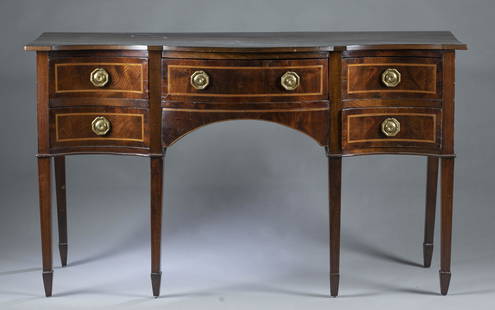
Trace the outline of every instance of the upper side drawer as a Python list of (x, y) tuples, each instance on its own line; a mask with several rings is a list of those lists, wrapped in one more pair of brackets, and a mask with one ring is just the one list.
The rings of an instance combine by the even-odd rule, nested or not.
[(51, 97), (64, 97), (68, 96), (73, 97), (130, 98), (148, 98), (148, 79), (147, 58), (76, 57), (66, 58), (61, 57), (50, 59), (50, 93)]
[(192, 98), (197, 101), (220, 101), (224, 99), (231, 101), (238, 99), (253, 101), (290, 100), (311, 100), (328, 98), (327, 71), (328, 63), (326, 59), (273, 60), (221, 60), (163, 59), (164, 74), (163, 91), (167, 99), (180, 99), (185, 97)]
[(413, 97), (429, 99), (437, 99), (441, 98), (442, 89), (442, 70), (440, 58), (402, 57), (357, 57), (355, 58), (344, 58), (343, 65), (343, 94), (345, 99), (364, 98), (386, 98)]

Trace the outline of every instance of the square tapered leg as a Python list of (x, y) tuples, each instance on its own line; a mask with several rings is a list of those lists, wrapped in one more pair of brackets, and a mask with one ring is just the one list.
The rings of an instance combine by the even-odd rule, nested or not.
[(51, 202), (51, 160), (48, 156), (43, 158), (38, 158), (39, 195), (40, 222), (41, 230), (42, 259), (43, 273), (43, 279), (45, 294), (48, 297), (52, 295), (52, 282), (53, 276), (52, 253)]
[(151, 257), (151, 277), (153, 293), (153, 296), (157, 297), (160, 295), (161, 275), (161, 236), (163, 191), (163, 157), (156, 157), (151, 159), (151, 200)]
[(342, 161), (341, 157), (329, 157), (329, 201), (330, 227), (329, 225), (330, 233), (330, 280), (331, 296), (335, 297), (338, 295), (339, 285), (339, 273), (340, 251), (340, 237), (341, 207), (341, 177)]
[(56, 190), (57, 208), (58, 231), (59, 243), (59, 250), (61, 261), (62, 268), (67, 265), (68, 247), (67, 226), (66, 185), (65, 160), (65, 156), (57, 156), (54, 158)]
[(441, 259), (440, 280), (441, 295), (446, 295), (448, 291), (451, 277), (451, 255), (452, 233), (453, 200), (454, 160), (453, 158), (442, 158), (441, 163)]
[(431, 265), (433, 251), (434, 229), (435, 223), (436, 203), (437, 195), (438, 173), (439, 161), (438, 157), (434, 157), (430, 156), (427, 160), (427, 173), (426, 192), (425, 215), (424, 238), (423, 249), (424, 267), (430, 267)]

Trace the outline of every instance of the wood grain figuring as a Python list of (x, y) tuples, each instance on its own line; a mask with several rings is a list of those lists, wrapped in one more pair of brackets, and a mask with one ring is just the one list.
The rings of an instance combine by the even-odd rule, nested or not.
[[(409, 98), (413, 97), (437, 99), (441, 98), (441, 67), (440, 58), (436, 57), (429, 58), (425, 57), (362, 57), (358, 58), (346, 58), (343, 67), (345, 73), (344, 86), (346, 99), (357, 98), (397, 98), (404, 97)], [(401, 74), (401, 82), (395, 87), (388, 87), (383, 84), (382, 79), (382, 73), (389, 68), (393, 68), (398, 70)]]
[(435, 221), (436, 206), (437, 192), (439, 160), (437, 157), (433, 157), (429, 156), (427, 162), (426, 194), (425, 217), (424, 236), (423, 249), (424, 267), (430, 267), (432, 258), (433, 250), (434, 231)]
[(341, 215), (341, 205), (342, 159), (339, 157), (329, 157), (329, 164), (329, 219), (330, 223), (329, 227), (330, 235), (329, 237), (330, 241), (330, 286), (331, 296), (334, 297), (338, 296), (340, 273), (340, 237)]
[[(441, 109), (417, 108), (375, 108), (371, 109), (347, 109), (343, 111), (343, 116), (344, 128), (342, 133), (344, 138), (343, 149), (374, 147), (394, 147), (398, 148), (405, 147), (418, 147), (440, 149), (441, 126), (440, 121)], [(401, 123), (400, 131), (395, 137), (388, 137), (381, 132), (381, 124), (385, 119), (391, 117), (396, 119)]]
[[(72, 107), (74, 108), (64, 108), (50, 109), (51, 129), (51, 147), (105, 146), (127, 146), (144, 147), (149, 145), (148, 124), (148, 115), (147, 110), (110, 107), (104, 108), (100, 107), (88, 108)], [(92, 121), (98, 116), (102, 116), (108, 119), (111, 124), (111, 130), (106, 136), (99, 136), (94, 133), (91, 128)]]
[(161, 90), (162, 75), (161, 50), (149, 50), (149, 96), (150, 112), (149, 110), (150, 118), (149, 126), (150, 138), (150, 153), (155, 154), (163, 154), (162, 141), (162, 121), (161, 96), (162, 98)]
[(159, 46), (162, 50), (173, 51), (198, 51), (214, 53), (235, 52), (241, 51), (254, 53), (267, 52), (299, 52), (345, 50), (391, 50), (410, 50), (467, 49), (466, 45), (456, 39), (450, 31), (365, 31), (363, 32), (231, 32), (172, 33), (80, 33), (60, 32), (44, 33), (36, 40), (25, 46), (25, 50), (51, 50), (55, 51), (72, 50), (145, 50), (150, 46)]
[(161, 273), (161, 235), (162, 215), (163, 193), (163, 157), (150, 158), (150, 179), (151, 187), (150, 185), (151, 193), (150, 217), (151, 233), (151, 278), (152, 282), (153, 296), (157, 297), (160, 295)]
[(51, 158), (38, 158), (39, 200), (41, 234), (42, 254), (43, 277), (45, 293), (46, 297), (52, 296), (53, 263), (52, 258), (52, 235), (51, 212)]
[[(56, 132), (55, 141), (58, 142), (81, 141), (106, 141), (110, 140), (119, 141), (131, 141), (144, 142), (144, 114), (116, 113), (63, 113), (55, 115), (55, 134)], [(66, 128), (66, 126), (70, 126), (78, 117), (88, 120), (87, 125), (97, 116), (111, 117), (116, 122), (112, 122), (112, 130), (113, 134), (103, 137), (97, 136), (91, 137), (89, 132), (83, 135), (85, 137), (79, 138), (63, 138), (73, 136), (73, 133), (65, 131), (61, 128)], [(135, 133), (126, 133), (122, 137), (114, 132), (122, 131), (128, 121), (129, 123), (129, 118), (138, 118), (137, 122), (140, 122), (140, 131), (137, 131), (140, 135), (135, 135)], [(115, 128), (115, 124), (119, 124), (119, 127)], [(79, 131), (74, 134), (81, 134)], [(63, 118), (65, 118), (72, 118), (69, 120)], [(82, 126), (86, 128), (90, 126)]]
[[(428, 156), (423, 251), (424, 267), (430, 266), (433, 252), (437, 182), (441, 162), (441, 215), (440, 292), (447, 295), (451, 276), (452, 218), (453, 214), (455, 50), (467, 48), (449, 32), (294, 32), (290, 33), (45, 33), (24, 48), (37, 51), (37, 75), (38, 167), (43, 279), (46, 297), (52, 295), (53, 273), (51, 224), (51, 156), (54, 160), (60, 259), (64, 267), (67, 263), (67, 212), (65, 156), (77, 154), (103, 154), (144, 156), (150, 158), (150, 209), (151, 281), (153, 296), (160, 296), (163, 183), (163, 161), (166, 149), (193, 131), (213, 123), (234, 120), (252, 120), (273, 122), (303, 133), (325, 148), (328, 157), (329, 199), (330, 295), (335, 297), (339, 294), (342, 179), (342, 157), (374, 154), (413, 155)], [(90, 80), (90, 73), (97, 68), (104, 68), (110, 75), (109, 83), (102, 87), (95, 87)], [(386, 87), (382, 81), (382, 74), (388, 67), (400, 71), (401, 81), (396, 87)], [(111, 130), (102, 137), (94, 133), (91, 124), (98, 115), (110, 120)], [(381, 130), (382, 121), (392, 117), (400, 121), (400, 133), (389, 138)], [(202, 91), (191, 86), (191, 74), (201, 70), (209, 75), (209, 85)], [(281, 76), (291, 70), (300, 77), (299, 86), (294, 90), (286, 90), (281, 83)]]
[(55, 178), (57, 206), (57, 214), (59, 242), (59, 251), (61, 262), (62, 267), (65, 267), (67, 264), (68, 248), (67, 225), (67, 207), (66, 188), (65, 165), (65, 156), (56, 156), (54, 158)]
[(444, 89), (442, 100), (443, 100), (443, 114), (442, 124), (444, 128), (442, 135), (443, 145), (442, 153), (446, 154), (450, 153), (454, 153), (454, 118), (455, 110), (454, 106), (455, 90), (455, 55), (453, 52), (445, 51), (442, 59), (444, 67), (443, 73)]
[[(147, 98), (148, 85), (146, 60), (141, 58), (118, 58), (74, 57), (70, 58), (66, 57), (53, 58), (50, 62), (53, 73), (53, 82), (51, 86), (51, 97), (85, 97), (89, 96), (94, 97), (121, 98)], [(102, 87), (96, 87), (90, 81), (90, 73), (97, 68), (103, 68), (109, 73), (109, 80), (108, 84)]]
[(193, 131), (204, 126), (217, 122), (231, 120), (262, 120), (277, 123), (299, 131), (311, 137), (320, 145), (325, 146), (328, 141), (328, 108), (305, 111), (294, 110), (296, 111), (284, 110), (269, 111), (255, 110), (249, 111), (238, 110), (210, 110), (206, 111), (196, 110), (163, 109), (163, 146), (169, 147), (178, 140)]
[[(376, 141), (394, 141), (392, 142), (403, 141), (417, 142), (436, 143), (436, 114), (408, 113), (393, 114), (375, 113), (369, 113), (371, 114), (349, 115), (347, 117), (347, 133), (348, 131), (347, 139), (347, 143), (358, 143)], [(368, 121), (377, 116), (381, 119), (385, 117), (391, 116), (396, 117), (400, 116), (403, 119), (407, 117), (412, 117), (415, 119), (411, 122), (418, 122), (422, 118), (431, 118), (431, 122), (428, 126), (433, 129), (431, 131), (431, 136), (426, 136), (423, 138), (392, 138), (388, 137), (382, 138), (367, 138), (363, 139), (355, 138), (350, 138), (352, 133), (360, 134), (353, 127), (351, 130), (351, 126), (354, 127), (353, 125), (359, 126), (359, 122)], [(404, 124), (402, 124), (401, 131), (403, 136), (407, 136), (407, 134), (404, 134)], [(358, 118), (366, 118), (366, 120), (355, 120)]]
[(453, 210), (454, 162), (454, 158), (442, 158), (441, 162), (441, 234), (440, 272), (440, 286), (442, 295), (446, 295), (448, 291), (451, 277), (451, 259), (452, 237), (452, 222)]
[[(184, 97), (190, 97), (194, 100), (205, 101), (230, 101), (234, 98), (240, 102), (254, 101), (281, 100), (308, 100), (327, 99), (327, 69), (328, 63), (327, 59), (307, 59), (305, 60), (181, 60), (170, 60), (164, 61), (164, 91), (167, 100), (184, 100)], [(210, 77), (210, 84), (204, 90), (195, 90), (190, 83), (190, 78), (193, 73), (200, 70), (205, 71)], [(296, 72), (300, 77), (300, 85), (296, 90), (292, 91), (285, 90), (281, 84), (281, 76), (288, 71)]]
[(37, 90), (37, 121), (38, 143), (38, 153), (48, 153), (50, 148), (49, 143), (49, 129), (50, 127), (48, 110), (49, 102), (49, 81), (48, 77), (49, 71), (48, 56), (48, 52), (37, 52), (36, 62)]
[[(437, 69), (435, 64), (423, 64), (387, 63), (378, 63), (373, 65), (365, 64), (352, 64), (348, 65), (348, 94), (360, 93), (381, 92), (393, 92), (436, 94), (436, 73)], [(382, 72), (387, 68), (396, 68), (402, 73), (402, 79), (410, 77), (409, 71), (414, 70), (416, 75), (427, 75), (431, 76), (431, 82), (425, 85), (415, 85), (415, 88), (409, 89), (403, 86), (405, 84), (402, 80), (397, 88), (384, 88), (383, 86), (379, 88), (368, 88), (364, 86), (365, 89), (358, 89), (363, 86), (362, 83), (351, 83), (356, 77), (371, 76), (376, 76), (375, 81), (381, 80), (381, 74), (377, 74), (377, 72)]]

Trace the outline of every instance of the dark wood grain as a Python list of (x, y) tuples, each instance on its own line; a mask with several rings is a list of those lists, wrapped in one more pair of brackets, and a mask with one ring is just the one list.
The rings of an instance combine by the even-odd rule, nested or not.
[(441, 257), (440, 259), (441, 265), (439, 273), (440, 275), (440, 286), (442, 295), (446, 295), (448, 291), (451, 277), (451, 258), (452, 236), (452, 226), (453, 204), (454, 168), (454, 158), (442, 158), (441, 161), (441, 234)]
[[(370, 57), (346, 58), (344, 62), (343, 69), (342, 85), (344, 89), (344, 99), (361, 98), (409, 98), (413, 97), (420, 98), (438, 99), (441, 97), (442, 81), (441, 59), (437, 57), (398, 57), (402, 54), (398, 51), (394, 57)], [(390, 68), (398, 70), (401, 74), (401, 82), (395, 87), (388, 87), (383, 84), (381, 76), (384, 71)]]
[[(50, 57), (50, 72), (51, 76), (50, 91), (51, 97), (83, 97), (116, 98), (148, 98), (148, 70), (146, 58), (102, 57)], [(90, 80), (90, 73), (97, 68), (101, 68), (107, 71), (109, 76), (109, 82), (104, 87), (95, 87)]]
[(155, 157), (150, 159), (151, 188), (151, 209), (150, 215), (151, 231), (151, 276), (153, 296), (157, 297), (160, 295), (161, 273), (161, 230), (162, 220), (163, 188), (163, 157)]
[(445, 154), (454, 153), (454, 108), (455, 86), (455, 52), (445, 51), (443, 55), (443, 79), (444, 83), (443, 100), (442, 124), (443, 128), (442, 135), (442, 140), (443, 146), (441, 151)]
[(190, 109), (173, 109), (165, 108), (163, 111), (163, 146), (168, 147), (187, 134), (200, 127), (213, 123), (222, 121), (243, 119), (268, 121), (280, 124), (304, 133), (313, 138), (320, 146), (325, 146), (328, 141), (328, 107), (326, 108), (278, 109), (264, 110), (258, 109), (254, 110), (238, 109), (210, 109), (206, 110)]
[[(451, 277), (451, 258), (452, 236), (452, 224), (454, 180), (454, 158), (442, 158), (441, 163), (441, 257), (440, 280), (441, 294), (446, 295), (448, 291)], [(444, 84), (443, 103), (443, 119), (442, 121), (444, 129), (442, 137), (443, 141), (442, 153), (454, 153), (454, 104), (455, 82), (455, 53), (446, 50), (443, 55), (444, 72), (443, 73)]]
[(48, 297), (52, 295), (53, 264), (52, 259), (52, 236), (51, 213), (51, 158), (38, 158), (39, 197), (40, 220), (41, 232), (42, 255), (43, 275), (45, 294)]
[(330, 286), (331, 296), (335, 297), (338, 296), (340, 272), (339, 274), (340, 256), (340, 236), (341, 214), (341, 199), (342, 159), (339, 157), (329, 157), (329, 189), (330, 221), (329, 225), (330, 231)]
[[(386, 148), (417, 148), (439, 150), (441, 145), (441, 110), (437, 109), (423, 108), (370, 108), (366, 109), (356, 108), (343, 110), (343, 125), (342, 134), (343, 148), (345, 151), (354, 149), (375, 148), (385, 147)], [(394, 118), (400, 122), (400, 132), (395, 136), (389, 137), (382, 133), (381, 128), (381, 123), (388, 118)]]
[(25, 46), (25, 50), (82, 50), (87, 49), (146, 50), (148, 46), (162, 46), (164, 50), (187, 51), (227, 52), (242, 50), (246, 52), (274, 51), (278, 52), (350, 50), (371, 49), (466, 49), (466, 45), (460, 42), (449, 31), (429, 31), (403, 32), (399, 31), (383, 32), (365, 32), (267, 32), (251, 33), (247, 32), (203, 33), (50, 33), (44, 33), (36, 40)]
[[(163, 61), (163, 91), (166, 100), (191, 100), (197, 102), (211, 101), (216, 102), (236, 102), (272, 101), (276, 100), (281, 101), (316, 100), (328, 99), (327, 80), (328, 59), (280, 60), (258, 60), (254, 59), (246, 60), (186, 60), (168, 59)], [(200, 70), (206, 72), (210, 77), (210, 84), (204, 90), (197, 90), (192, 87), (190, 81), (192, 73)], [(281, 76), (288, 71), (294, 72), (300, 76), (300, 84), (298, 88), (292, 91), (285, 90), (281, 84)]]
[(45, 154), (49, 152), (49, 115), (48, 111), (49, 101), (49, 79), (48, 75), (49, 69), (48, 56), (48, 52), (37, 52), (36, 61), (37, 59), (36, 71), (37, 76), (36, 80), (37, 88), (37, 121), (38, 143), (38, 153)]
[(161, 102), (162, 94), (162, 65), (161, 50), (149, 50), (149, 78), (150, 114), (149, 119), (150, 151), (154, 154), (162, 154), (162, 114)]
[(431, 265), (433, 250), (434, 231), (435, 221), (435, 217), (437, 194), (438, 175), (439, 159), (438, 157), (429, 156), (427, 162), (426, 194), (425, 215), (424, 237), (423, 248), (424, 267), (430, 267)]
[[(146, 156), (150, 158), (151, 276), (153, 295), (159, 297), (161, 280), (161, 237), (163, 190), (163, 157), (166, 149), (194, 130), (216, 122), (243, 119), (273, 122), (304, 133), (326, 148), (329, 164), (330, 295), (337, 296), (339, 288), (342, 156), (378, 154), (403, 154), (428, 156), (424, 235), (424, 266), (430, 266), (432, 257), (438, 168), (441, 159), (441, 257), (440, 280), (442, 295), (447, 293), (450, 279), (454, 155), (454, 127), (455, 49), (466, 49), (465, 45), (448, 32), (297, 32), (286, 33), (46, 33), (24, 48), (37, 51), (38, 166), (43, 269), (43, 278), (46, 296), (52, 295), (53, 266), (51, 242), (50, 157), (55, 157), (55, 176), (59, 233), (59, 248), (63, 267), (67, 264), (67, 211), (64, 156), (76, 154), (101, 154)], [(102, 88), (94, 88), (89, 79), (89, 73), (97, 67), (102, 67), (110, 73), (110, 83)], [(210, 77), (210, 84), (205, 90), (196, 90), (190, 84), (191, 73), (198, 70), (206, 71)], [(381, 73), (388, 68), (395, 68), (401, 72), (401, 82), (394, 88), (385, 87), (381, 80)], [(113, 126), (105, 136), (97, 136), (91, 129), (91, 122), (97, 116), (106, 116)], [(401, 131), (394, 137), (388, 137), (381, 132), (381, 121), (391, 116), (400, 121)], [(280, 83), (281, 76), (288, 71), (296, 72), (300, 77), (300, 86), (294, 91), (286, 91)]]
[(59, 243), (59, 250), (61, 261), (62, 268), (67, 265), (68, 246), (67, 227), (67, 211), (66, 188), (65, 163), (65, 156), (55, 156), (54, 161), (56, 190), (57, 208), (58, 229)]
[[(48, 297), (52, 295), (53, 270), (52, 253), (51, 200), (51, 158), (38, 158), (38, 174), (39, 196), (40, 223), (41, 231), (42, 261), (42, 273), (45, 295)], [(39, 51), (37, 54), (36, 68), (37, 80), (37, 104), (38, 138), (38, 153), (48, 153), (49, 149), (49, 128), (48, 105), (48, 53)]]
[[(69, 108), (62, 108), (50, 109), (50, 141), (52, 147), (79, 147), (86, 146), (90, 147), (101, 146), (116, 146), (139, 147), (145, 147), (149, 146), (148, 113), (147, 109), (138, 109), (111, 107), (71, 107)], [(107, 135), (99, 136), (94, 133), (91, 128), (92, 121), (98, 116), (102, 116), (109, 120), (111, 124), (111, 130)]]

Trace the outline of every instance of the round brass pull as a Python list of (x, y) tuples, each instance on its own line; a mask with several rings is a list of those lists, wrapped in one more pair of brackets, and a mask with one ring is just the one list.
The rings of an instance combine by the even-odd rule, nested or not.
[(96, 87), (104, 87), (109, 81), (109, 75), (107, 71), (105, 69), (101, 68), (96, 68), (91, 72), (90, 77), (90, 82)]
[(289, 91), (292, 91), (299, 87), (300, 82), (300, 78), (298, 74), (294, 72), (290, 71), (287, 71), (286, 73), (282, 75), (281, 80), (281, 84), (283, 88)]
[(203, 71), (195, 71), (191, 76), (190, 81), (191, 85), (196, 89), (198, 90), (202, 90), (206, 88), (209, 84), (209, 77), (207, 73)]
[(381, 124), (381, 129), (382, 133), (389, 137), (392, 137), (397, 135), (400, 131), (400, 123), (397, 119), (393, 118), (386, 118)]
[(104, 136), (108, 134), (111, 129), (111, 125), (110, 121), (106, 118), (102, 116), (98, 116), (92, 121), (91, 128), (94, 133), (99, 136)]
[(401, 81), (401, 74), (397, 69), (393, 68), (387, 68), (382, 74), (382, 81), (385, 86), (392, 88), (398, 86)]

